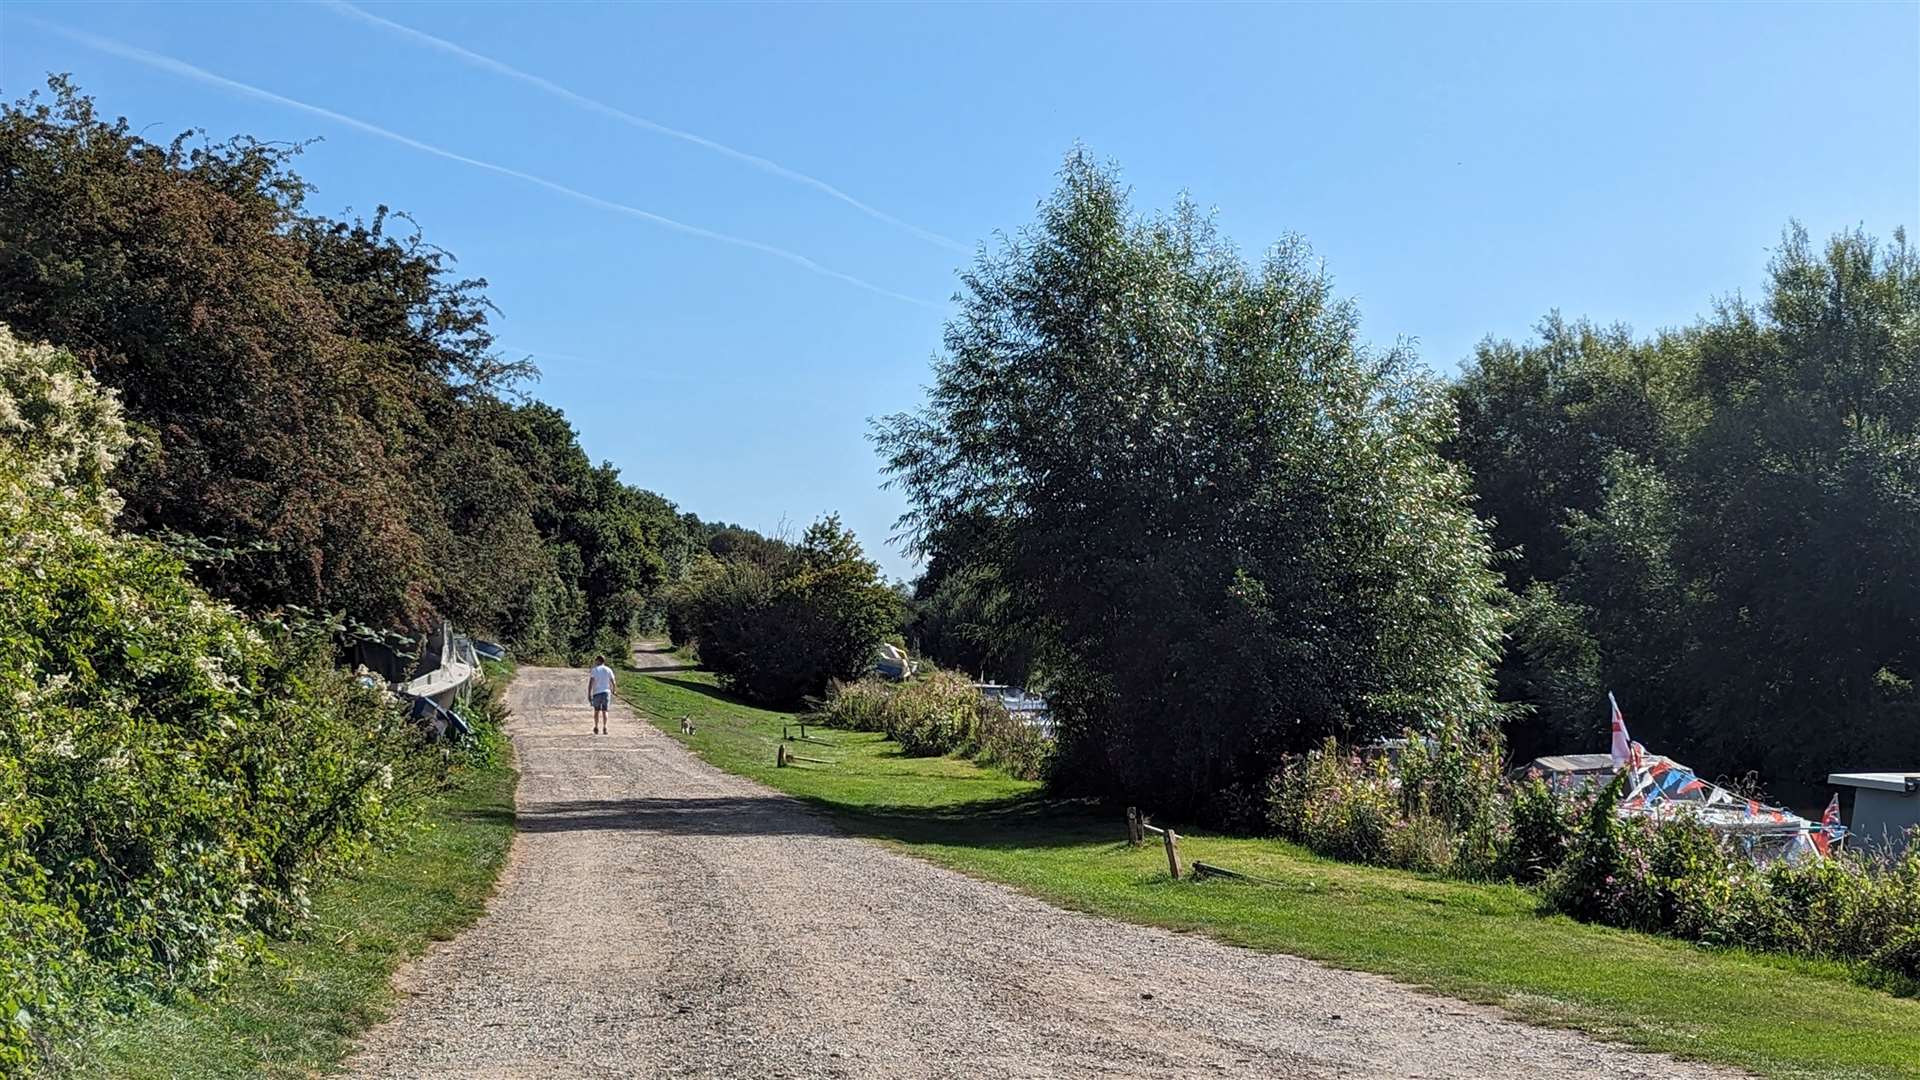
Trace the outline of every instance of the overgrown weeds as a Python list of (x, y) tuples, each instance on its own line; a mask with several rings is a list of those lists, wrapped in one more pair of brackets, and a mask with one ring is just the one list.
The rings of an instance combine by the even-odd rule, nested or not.
[(1882, 858), (1838, 850), (1827, 858), (1781, 859), (1757, 866), (1729, 839), (1687, 815), (1665, 819), (1623, 818), (1616, 813), (1623, 784), (1618, 778), (1593, 797), (1565, 861), (1546, 879), (1545, 901), (1555, 909), (1588, 921), (1670, 935), (1705, 944), (1739, 947), (1869, 964), (1905, 982), (1920, 979), (1913, 939), (1920, 930), (1920, 845), (1910, 845), (1902, 856)]
[(1511, 830), (1504, 801), (1499, 796), (1500, 757), (1497, 743), (1477, 739), (1451, 728), (1432, 738), (1409, 734), (1389, 751), (1364, 754), (1344, 749), (1331, 738), (1318, 749), (1290, 760), (1270, 785), (1269, 822), (1277, 831), (1327, 855), (1352, 861), (1479, 879), (1500, 875)]

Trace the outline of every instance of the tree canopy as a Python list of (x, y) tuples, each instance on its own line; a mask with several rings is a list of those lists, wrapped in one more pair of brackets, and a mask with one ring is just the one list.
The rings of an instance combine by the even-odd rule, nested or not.
[(1723, 774), (1756, 770), (1777, 781), (1811, 787), (1834, 769), (1893, 766), (1920, 757), (1920, 581), (1912, 571), (1920, 554), (1920, 261), (1901, 233), (1887, 244), (1855, 231), (1818, 245), (1794, 226), (1773, 258), (1764, 299), (1724, 301), (1694, 327), (1646, 340), (1549, 318), (1535, 344), (1487, 343), (1454, 390), (1463, 423), (1449, 450), (1471, 470), (1481, 506), (1512, 555), (1505, 567), (1525, 600), (1502, 680), (1519, 701), (1538, 710), (1534, 738), (1559, 750), (1603, 742), (1605, 689), (1615, 689), (1647, 743)]
[(413, 628), (438, 615), (507, 638), (531, 654), (569, 655), (623, 640), (636, 619), (657, 613), (658, 590), (686, 564), (691, 545), (672, 503), (626, 484), (610, 466), (592, 466), (559, 411), (515, 398), (532, 369), (493, 348), (484, 280), (457, 277), (452, 257), (426, 241), (406, 217), (380, 207), (369, 220), (335, 221), (308, 211), (309, 189), (289, 167), (300, 149), (244, 138), (212, 143), (188, 133), (161, 146), (97, 115), (90, 100), (56, 77), (47, 96), (31, 96), (0, 111), (0, 317), (24, 335), (61, 344), (124, 403), (135, 446), (115, 474), (126, 524), (141, 532), (205, 538), (251, 554), (196, 568), (207, 587), (253, 610), (293, 605), (348, 611), (373, 624)]
[(1075, 153), (1036, 223), (981, 257), (965, 278), (961, 312), (949, 324), (927, 407), (882, 420), (875, 433), (891, 474), (913, 507), (902, 524), (924, 547), (937, 536), (954, 558), (990, 569), (1021, 624), (1045, 628), (1049, 698), (1060, 735), (1059, 776), (1073, 785), (1231, 816), (1234, 796), (1264, 782), (1281, 757), (1331, 735), (1362, 737), (1450, 722), (1487, 729), (1495, 715), (1491, 679), (1502, 628), (1486, 530), (1469, 509), (1465, 472), (1434, 452), (1453, 424), (1442, 386), (1418, 373), (1405, 349), (1371, 351), (1359, 343), (1356, 311), (1336, 296), (1302, 240), (1286, 238), (1250, 267), (1190, 204), (1153, 218), (1136, 218), (1116, 175)]
[(668, 625), (677, 643), (696, 643), (701, 657), (732, 688), (755, 700), (790, 706), (823, 693), (832, 679), (853, 680), (870, 669), (877, 647), (897, 630), (900, 620), (898, 598), (836, 515), (829, 515), (810, 526), (796, 545), (733, 528), (715, 534), (722, 552), (699, 560), (687, 578), (668, 592)]

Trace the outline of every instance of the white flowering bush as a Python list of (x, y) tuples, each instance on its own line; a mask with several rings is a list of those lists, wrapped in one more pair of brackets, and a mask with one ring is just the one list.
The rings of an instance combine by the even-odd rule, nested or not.
[(398, 710), (335, 671), (325, 650), (269, 633), (193, 586), (179, 560), (158, 544), (115, 531), (107, 477), (127, 439), (114, 402), (61, 352), (19, 341), (0, 328), (0, 757), (0, 1073), (13, 1072), (46, 1052), (60, 1033), (87, 1012), (210, 982), (268, 933), (283, 929), (301, 914), (310, 882), (361, 849), (394, 808), (435, 780), (438, 769)]
[(107, 482), (108, 474), (131, 441), (116, 397), (87, 376), (70, 354), (50, 346), (22, 341), (5, 325), (0, 323), (0, 439), (21, 459), (24, 481), (59, 488), (83, 498), (111, 514), (119, 509)]

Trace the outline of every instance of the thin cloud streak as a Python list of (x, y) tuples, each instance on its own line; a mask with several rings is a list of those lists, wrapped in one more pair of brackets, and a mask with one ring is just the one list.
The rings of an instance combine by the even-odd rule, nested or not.
[(35, 18), (22, 19), (94, 49), (173, 74), (239, 94), (318, 116), (358, 131), (438, 157), (528, 183), (601, 209), (634, 217), (666, 229), (776, 257), (810, 271), (897, 300), (937, 310), (943, 305), (900, 293), (821, 264), (801, 254), (763, 242), (718, 232), (686, 223), (633, 206), (605, 199), (536, 175), (451, 151), (329, 109), (297, 100), (207, 71), (184, 61)]
[(319, 0), (327, 8), (453, 56), (469, 64), (521, 82), (576, 105), (646, 131), (682, 140), (823, 193), (868, 215), (949, 250), (970, 255), (970, 249), (953, 240), (889, 214), (816, 177), (697, 134), (668, 126), (578, 93), (545, 78), (468, 49), (450, 41), (368, 12), (344, 0)]

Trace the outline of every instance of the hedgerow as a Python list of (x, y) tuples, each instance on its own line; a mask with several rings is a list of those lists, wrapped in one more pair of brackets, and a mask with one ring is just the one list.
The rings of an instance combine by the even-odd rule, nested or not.
[(410, 722), (383, 694), (360, 687), (333, 665), (329, 642), (258, 625), (196, 588), (179, 559), (158, 543), (123, 534), (111, 524), (116, 501), (104, 480), (126, 439), (115, 402), (59, 350), (21, 343), (0, 327), (0, 708), (0, 979), (0, 1071), (22, 1071), (93, 1013), (208, 984), (301, 917), (314, 881), (353, 858), (410, 799), (439, 781), (442, 758), (425, 752)]
[(1565, 862), (1545, 881), (1544, 896), (1553, 909), (1585, 920), (1670, 935), (1705, 944), (1740, 947), (1867, 963), (1907, 979), (1920, 978), (1909, 944), (1920, 928), (1920, 845), (1911, 845), (1898, 857), (1877, 857), (1837, 849), (1830, 857), (1778, 861), (1757, 866), (1724, 837), (1686, 816), (1654, 821), (1617, 815), (1622, 785), (1618, 779), (1593, 797)]

